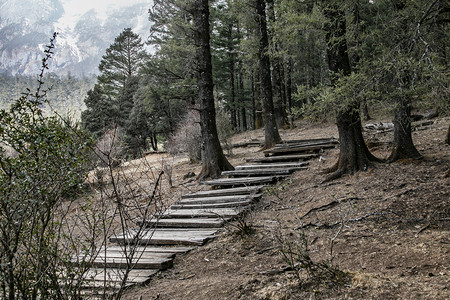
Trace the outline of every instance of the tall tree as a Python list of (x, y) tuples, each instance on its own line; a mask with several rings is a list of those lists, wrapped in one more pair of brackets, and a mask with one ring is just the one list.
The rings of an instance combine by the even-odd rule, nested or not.
[(134, 33), (130, 28), (125, 28), (115, 39), (113, 43), (106, 49), (106, 53), (102, 57), (102, 59), (99, 65), (99, 70), (101, 73), (98, 77), (98, 81), (102, 86), (105, 92), (113, 97), (118, 95), (120, 91), (125, 85), (128, 78), (134, 75), (136, 75), (143, 61), (145, 54), (142, 41), (138, 34)]
[(193, 14), (194, 32), (194, 39), (196, 47), (197, 79), (199, 108), (200, 112), (201, 138), (202, 170), (198, 177), (202, 179), (210, 177), (219, 177), (222, 171), (234, 169), (232, 165), (229, 163), (224, 154), (218, 138), (216, 123), (216, 116), (213, 92), (213, 81), (210, 43), (209, 2), (209, 0), (195, 0), (190, 8)]
[(96, 136), (100, 137), (106, 128), (113, 126), (124, 126), (133, 106), (133, 96), (135, 89), (126, 85), (135, 84), (137, 80), (128, 80), (134, 76), (137, 76), (139, 69), (142, 64), (145, 57), (145, 51), (140, 37), (129, 28), (125, 28), (108, 48), (99, 65), (100, 74), (97, 79), (97, 83), (92, 91), (90, 91), (85, 99), (87, 110), (82, 113), (82, 120), (83, 126)]
[(270, 59), (268, 54), (269, 44), (267, 29), (266, 10), (265, 0), (255, 0), (254, 3), (256, 10), (256, 19), (258, 26), (259, 48), (258, 47), (259, 59), (260, 84), (265, 132), (265, 140), (264, 149), (272, 148), (277, 143), (281, 142), (281, 138), (278, 131), (278, 127), (275, 119), (273, 99), (270, 62)]
[[(349, 103), (343, 105), (338, 109), (336, 120), (339, 133), (340, 147), (340, 153), (339, 158), (335, 165), (326, 171), (333, 173), (324, 181), (328, 181), (339, 177), (346, 173), (353, 173), (359, 171), (367, 171), (372, 161), (378, 161), (369, 151), (362, 136), (362, 129), (359, 111), (359, 102), (355, 99), (351, 99)], [(327, 20), (324, 26), (327, 44), (327, 55), (328, 63), (331, 74), (331, 81), (333, 85), (336, 85), (339, 76), (349, 76), (351, 73), (351, 69), (347, 46), (346, 35), (346, 23), (344, 10), (335, 3), (324, 3), (323, 12)]]
[(269, 32), (269, 42), (271, 50), (272, 74), (273, 96), (275, 119), (279, 127), (283, 127), (287, 124), (286, 105), (285, 88), (283, 72), (283, 65), (282, 58), (280, 54), (281, 51), (279, 43), (276, 38), (275, 26), (273, 26), (277, 21), (275, 5), (275, 0), (266, 0), (268, 4), (268, 19), (271, 25)]

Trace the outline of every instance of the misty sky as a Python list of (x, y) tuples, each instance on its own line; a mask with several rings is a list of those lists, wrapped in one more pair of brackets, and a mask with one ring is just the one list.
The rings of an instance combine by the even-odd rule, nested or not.
[(65, 14), (62, 21), (65, 25), (73, 25), (73, 23), (76, 19), (78, 17), (91, 9), (96, 9), (99, 13), (98, 17), (102, 18), (107, 10), (112, 9), (118, 8), (124, 6), (129, 6), (135, 3), (149, 3), (149, 8), (153, 0), (62, 0), (63, 6), (64, 4)]

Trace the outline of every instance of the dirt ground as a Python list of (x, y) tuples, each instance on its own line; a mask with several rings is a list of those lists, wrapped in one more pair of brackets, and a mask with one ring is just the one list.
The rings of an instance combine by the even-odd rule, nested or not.
[[(435, 119), (433, 125), (420, 128), (413, 133), (414, 144), (425, 158), (417, 161), (406, 160), (390, 164), (378, 164), (372, 169), (323, 184), (324, 175), (320, 173), (335, 162), (339, 153), (338, 149), (327, 150), (321, 154), (321, 158), (310, 161), (309, 170), (296, 172), (292, 177), (267, 190), (252, 212), (243, 219), (227, 225), (217, 238), (185, 255), (177, 257), (173, 268), (158, 273), (147, 286), (138, 286), (126, 291), (124, 299), (343, 299), (450, 299), (450, 178), (445, 178), (450, 166), (450, 147), (444, 143), (450, 118)], [(172, 201), (184, 193), (206, 188), (200, 185), (192, 178), (183, 178), (189, 171), (198, 174), (201, 166), (187, 163), (187, 159), (177, 158), (173, 165), (174, 188), (169, 189)], [(300, 121), (295, 129), (280, 130), (284, 140), (338, 136), (335, 124), (311, 124)], [(393, 133), (366, 130), (365, 136), (372, 146), (373, 153), (382, 159), (388, 156)], [(230, 160), (234, 165), (243, 164), (246, 158), (262, 156), (257, 147), (234, 148)], [(329, 269), (344, 271), (335, 276), (307, 272), (307, 267), (302, 267), (306, 261), (311, 266), (324, 266), (324, 271)], [(233, 142), (249, 141), (253, 139), (263, 140), (263, 130), (258, 130), (235, 136)], [(289, 255), (300, 246), (304, 246), (307, 241), (307, 249), (300, 247), (302, 256), (294, 256), (284, 261), (282, 253)], [(251, 229), (249, 234), (238, 234), (245, 224)]]

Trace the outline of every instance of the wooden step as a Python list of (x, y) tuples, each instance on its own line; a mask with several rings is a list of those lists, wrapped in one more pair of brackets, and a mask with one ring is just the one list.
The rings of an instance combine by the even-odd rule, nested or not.
[(215, 237), (215, 233), (220, 229), (190, 228), (163, 228), (159, 229), (153, 229), (141, 235), (139, 239), (134, 239), (137, 233), (133, 230), (128, 231), (125, 235), (125, 233), (110, 237), (110, 241), (115, 243), (128, 244), (133, 243), (141, 245), (202, 245), (207, 241)]
[(218, 218), (188, 218), (184, 219), (180, 218), (164, 219), (155, 219), (150, 220), (140, 223), (140, 224), (144, 223), (150, 226), (158, 228), (214, 228), (218, 228), (222, 227), (225, 220)]
[[(222, 176), (231, 176), (240, 177), (249, 176), (254, 177), (261, 176), (282, 175), (289, 175), (293, 173), (295, 169), (285, 168), (265, 168), (261, 169), (247, 169), (241, 170), (225, 171), (221, 172)], [(307, 169), (307, 167), (303, 167), (303, 169)]]
[[(85, 287), (94, 287), (90, 284), (94, 281), (103, 284), (105, 280), (109, 283), (120, 283), (124, 280), (125, 270), (123, 269), (100, 269), (92, 268), (87, 271), (84, 277), (85, 279), (86, 285), (82, 285)], [(128, 271), (127, 283), (140, 284), (146, 283), (150, 280), (152, 276), (156, 274), (160, 270), (154, 269), (133, 269)]]
[(244, 208), (219, 208), (217, 209), (196, 209), (186, 210), (188, 209), (170, 210), (170, 209), (163, 214), (154, 216), (161, 218), (220, 218), (225, 218), (223, 219), (235, 218), (247, 210)]
[[(134, 269), (158, 269), (163, 270), (168, 268), (173, 265), (173, 258), (156, 257), (152, 258), (144, 258), (132, 260), (130, 266)], [(122, 269), (127, 267), (129, 262), (125, 257), (119, 258), (111, 257), (103, 258), (99, 257), (94, 259), (94, 260), (90, 262), (91, 266), (97, 268), (122, 268)]]
[(300, 170), (305, 169), (305, 167), (310, 164), (307, 162), (292, 162), (288, 163), (276, 163), (256, 164), (252, 164), (237, 166), (236, 165), (235, 170), (242, 170), (261, 169), (272, 169), (285, 168), (295, 170), (299, 169)]
[(211, 203), (189, 204), (182, 203), (173, 205), (172, 204), (171, 209), (204, 209), (225, 208), (232, 208), (246, 206), (250, 205), (253, 202), (250, 200), (244, 200), (242, 201), (235, 202)]
[(254, 186), (249, 186), (233, 188), (221, 189), (215, 189), (211, 190), (201, 191), (194, 193), (184, 195), (180, 198), (186, 199), (184, 198), (199, 198), (208, 197), (231, 196), (246, 195), (251, 194), (258, 193), (264, 189), (268, 185), (258, 185)]
[[(157, 253), (178, 254), (182, 254), (190, 251), (195, 248), (193, 247), (168, 246), (155, 246), (157, 247), (151, 246), (147, 246), (127, 245), (111, 245), (106, 247), (108, 251), (118, 251), (130, 253), (133, 249), (137, 252)], [(101, 248), (101, 250), (99, 250), (104, 252), (104, 248)]]
[(209, 197), (197, 198), (188, 198), (182, 199), (176, 204), (212, 204), (219, 203), (236, 202), (252, 200), (259, 198), (263, 195), (261, 194), (254, 194), (252, 195), (248, 195), (226, 196)]
[(296, 153), (307, 152), (316, 151), (324, 149), (335, 148), (335, 144), (330, 144), (329, 142), (329, 144), (306, 146), (298, 146), (273, 148), (271, 149), (265, 150), (262, 152), (266, 155), (278, 155), (288, 153)]
[(310, 145), (329, 144), (337, 144), (339, 143), (337, 139), (333, 138), (317, 138), (315, 139), (304, 139), (286, 140), (282, 142), (284, 143), (276, 144), (275, 147), (282, 145)]
[(202, 184), (219, 187), (230, 186), (247, 186), (254, 185), (269, 184), (275, 182), (275, 181), (284, 176), (264, 176), (260, 177), (230, 178), (221, 178), (208, 181), (204, 181), (200, 183)]
[(318, 157), (320, 155), (318, 154), (298, 154), (296, 155), (285, 155), (273, 156), (258, 158), (249, 159), (245, 160), (248, 162), (261, 163), (284, 162), (289, 161), (294, 161), (307, 160)]

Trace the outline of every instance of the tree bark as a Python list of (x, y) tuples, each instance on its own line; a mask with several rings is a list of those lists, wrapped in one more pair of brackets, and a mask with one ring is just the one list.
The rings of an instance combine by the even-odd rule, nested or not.
[(450, 145), (450, 124), (447, 131), (446, 143), (449, 145)]
[(289, 116), (288, 120), (291, 127), (293, 127), (294, 126), (292, 114), (292, 58), (288, 58), (287, 61), (286, 82), (286, 97), (288, 116)]
[(393, 124), (394, 122), (394, 139), (393, 148), (389, 158), (388, 157), (388, 162), (393, 162), (400, 159), (412, 158), (413, 159), (418, 159), (422, 158), (421, 154), (418, 151), (414, 145), (412, 140), (411, 127), (411, 104), (409, 100), (405, 99), (398, 99)]
[(202, 180), (206, 178), (216, 178), (220, 176), (222, 171), (234, 169), (232, 165), (229, 163), (224, 154), (218, 138), (216, 123), (216, 117), (213, 93), (213, 83), (210, 44), (209, 15), (209, 0), (197, 0), (192, 8), (194, 27), (194, 39), (196, 47), (196, 54), (198, 78), (198, 96), (200, 108), (201, 144), (202, 168), (201, 172), (197, 177)]
[[(371, 164), (371, 161), (379, 161), (369, 151), (363, 139), (361, 121), (359, 111), (359, 103), (355, 100), (349, 106), (338, 111), (337, 116), (337, 125), (339, 134), (340, 146), (340, 153), (339, 158), (335, 165), (324, 172), (331, 173), (324, 182), (336, 179), (347, 173), (351, 174), (358, 171), (367, 171)], [(326, 33), (328, 65), (331, 72), (331, 81), (334, 86), (339, 75), (348, 76), (351, 72), (351, 68), (345, 36), (346, 32), (345, 13), (335, 4), (325, 4), (324, 11), (324, 15), (328, 19), (324, 27)]]
[(272, 148), (275, 144), (281, 142), (281, 138), (279, 134), (277, 124), (275, 120), (271, 77), (270, 64), (270, 60), (267, 52), (269, 44), (268, 42), (267, 25), (265, 9), (265, 0), (255, 0), (256, 14), (259, 38), (259, 58), (260, 84), (262, 103), (262, 107), (265, 132), (265, 142), (264, 149)]
[[(411, 100), (406, 96), (397, 96), (394, 120), (394, 137), (393, 148), (388, 160), (389, 163), (402, 159), (410, 158), (415, 159), (423, 158), (413, 144), (411, 132)], [(411, 88), (411, 79), (412, 75), (408, 74), (408, 72), (403, 72), (398, 76), (400, 77), (397, 81), (395, 88), (405, 89), (406, 90)], [(406, 7), (405, 1), (394, 1), (394, 7), (400, 15), (400, 11)], [(410, 55), (411, 50), (406, 41), (401, 41), (399, 44), (406, 55)], [(408, 22), (403, 22), (406, 27)]]
[(228, 53), (229, 65), (230, 87), (230, 107), (231, 121), (232, 129), (236, 131), (237, 125), (236, 111), (235, 86), (235, 67), (234, 69), (235, 61), (233, 52), (232, 39), (232, 26), (230, 23), (229, 28)]
[(239, 97), (241, 105), (242, 105), (241, 110), (241, 116), (242, 120), (241, 125), (241, 130), (243, 131), (247, 131), (248, 127), (247, 121), (246, 100), (244, 88), (244, 77), (241, 66), (239, 66)]
[[(287, 123), (286, 109), (284, 96), (283, 93), (284, 86), (282, 80), (282, 62), (280, 58), (276, 55), (272, 57), (272, 73), (273, 95), (274, 109), (275, 119), (279, 128), (284, 127)], [(273, 23), (277, 22), (276, 21), (274, 4), (274, 0), (267, 0), (268, 6), (268, 14), (269, 20)], [(271, 34), (269, 40), (272, 45), (271, 47), (273, 51), (278, 52), (279, 48), (273, 37), (274, 33), (270, 30)]]

